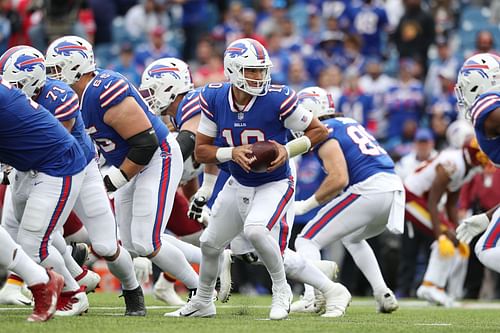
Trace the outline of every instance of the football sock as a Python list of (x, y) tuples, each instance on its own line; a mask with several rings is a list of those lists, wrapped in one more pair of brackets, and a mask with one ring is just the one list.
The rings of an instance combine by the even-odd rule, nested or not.
[(188, 289), (196, 289), (198, 286), (198, 276), (181, 251), (176, 247), (168, 242), (163, 242), (160, 249), (155, 257), (151, 258), (151, 261), (157, 265), (161, 270), (170, 274), (185, 284)]
[(285, 270), (287, 277), (296, 281), (307, 284), (325, 293), (334, 283), (314, 265), (309, 261), (290, 249), (285, 250), (284, 260)]
[(379, 265), (372, 249), (365, 239), (358, 243), (352, 243), (347, 241), (343, 243), (346, 248), (353, 258), (356, 265), (361, 271), (370, 284), (373, 290), (374, 294), (378, 294), (383, 293), (387, 290), (387, 286), (383, 278)]
[(113, 275), (119, 279), (121, 283), (124, 290), (132, 290), (136, 289), (139, 285), (135, 273), (132, 258), (127, 250), (120, 246), (119, 248), (119, 255), (115, 260), (111, 261), (107, 261), (108, 268)]

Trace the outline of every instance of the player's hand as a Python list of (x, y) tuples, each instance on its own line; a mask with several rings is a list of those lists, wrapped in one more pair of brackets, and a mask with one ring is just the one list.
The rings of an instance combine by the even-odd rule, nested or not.
[(139, 283), (142, 284), (149, 281), (150, 275), (152, 275), (153, 271), (152, 267), (152, 263), (148, 258), (142, 257), (137, 257), (133, 259), (133, 260), (136, 277)]
[(305, 200), (294, 201), (294, 209), (295, 215), (302, 215), (307, 213), (310, 209), (307, 204)]
[(462, 242), (469, 244), (474, 237), (486, 230), (488, 226), (490, 221), (486, 214), (485, 213), (481, 214), (472, 216), (463, 220), (457, 229), (457, 239)]
[(115, 167), (111, 167), (104, 176), (103, 178), (104, 184), (108, 193), (110, 193), (114, 192), (121, 187), (128, 183), (129, 180), (127, 176), (124, 172), (124, 171)]
[(195, 220), (200, 223), (203, 223), (202, 219), (203, 209), (206, 205), (209, 198), (208, 196), (207, 196), (203, 193), (198, 193), (201, 191), (197, 191), (194, 195), (192, 200), (189, 206), (188, 212), (187, 214), (189, 218)]
[(271, 172), (275, 170), (286, 162), (288, 158), (288, 153), (285, 147), (277, 142), (273, 140), (268, 140), (277, 146), (278, 150), (278, 155), (275, 160), (272, 161), (267, 169), (267, 172)]
[(295, 215), (302, 215), (319, 206), (320, 204), (317, 200), (314, 194), (312, 196), (305, 200), (301, 200), (297, 201), (294, 202), (294, 209)]
[(443, 257), (447, 258), (451, 257), (455, 255), (455, 247), (453, 243), (446, 235), (442, 234), (438, 239), (438, 246), (439, 254)]
[(232, 153), (232, 160), (242, 167), (248, 174), (251, 170), (250, 164), (252, 163), (253, 159), (249, 157), (247, 157), (252, 155), (251, 145), (241, 145), (243, 146), (238, 146), (233, 148)]

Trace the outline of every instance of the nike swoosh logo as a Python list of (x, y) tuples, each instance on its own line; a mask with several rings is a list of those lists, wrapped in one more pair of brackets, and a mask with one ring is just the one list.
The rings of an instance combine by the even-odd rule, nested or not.
[(198, 312), (200, 310), (196, 309), (198, 310), (195, 310), (189, 313), (183, 314), (185, 313), (180, 312), (179, 315), (182, 316), (187, 317), (192, 315)]
[(35, 182), (34, 185), (35, 186), (36, 186), (40, 184), (44, 182), (40, 181), (39, 182)]
[(27, 306), (30, 306), (31, 304), (31, 302), (25, 302), (19, 299), (18, 300), (19, 302)]
[(112, 82), (111, 81), (109, 82), (105, 85), (104, 86), (105, 89), (108, 89)]
[(67, 100), (67, 95), (65, 95), (65, 96), (61, 98), (61, 102), (65, 102), (66, 98)]

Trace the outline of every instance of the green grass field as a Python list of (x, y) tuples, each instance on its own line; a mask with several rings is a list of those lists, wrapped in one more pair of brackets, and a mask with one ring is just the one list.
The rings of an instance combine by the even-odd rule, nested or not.
[(375, 313), (374, 300), (367, 298), (355, 298), (344, 317), (337, 319), (322, 318), (312, 314), (292, 314), (288, 320), (277, 322), (267, 320), (270, 302), (270, 297), (253, 297), (233, 296), (227, 304), (217, 304), (217, 317), (212, 319), (192, 318), (166, 318), (162, 315), (176, 308), (166, 306), (148, 295), (146, 301), (148, 308), (148, 316), (140, 318), (122, 317), (124, 310), (122, 301), (117, 294), (89, 294), (91, 306), (88, 313), (80, 317), (56, 318), (46, 323), (36, 324), (25, 322), (31, 309), (14, 306), (0, 306), (0, 333), (38, 332), (59, 333), (91, 333), (96, 332), (129, 333), (156, 332), (160, 333), (185, 332), (208, 332), (212, 333), (225, 332), (237, 333), (244, 332), (333, 332), (337, 333), (350, 332), (408, 332), (500, 332), (500, 303), (464, 303), (461, 308), (447, 309), (428, 306), (423, 302), (413, 300), (401, 302), (401, 308), (396, 312), (389, 315)]

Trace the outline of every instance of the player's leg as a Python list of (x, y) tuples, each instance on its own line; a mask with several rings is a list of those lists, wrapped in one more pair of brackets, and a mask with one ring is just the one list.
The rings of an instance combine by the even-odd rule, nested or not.
[(188, 215), (189, 202), (188, 201), (183, 194), (179, 193), (179, 189), (175, 194), (174, 202), (171, 214), (169, 220), (167, 224), (167, 229), (182, 240), (189, 243), (199, 247), (199, 238), (203, 230), (203, 225), (197, 221), (189, 218)]
[(142, 172), (135, 176), (130, 185), (135, 187), (133, 198), (132, 220), (131, 227), (132, 245), (139, 256), (149, 257), (161, 270), (174, 276), (185, 284), (188, 289), (196, 289), (198, 285), (198, 276), (179, 249), (168, 242), (162, 242), (161, 236), (165, 228), (171, 212), (177, 187), (182, 175), (182, 156), (177, 142), (169, 135), (166, 140), (161, 143), (160, 147), (148, 165)]
[[(422, 283), (416, 291), (417, 297), (427, 300), (432, 303), (448, 306), (452, 306), (452, 300), (446, 293), (444, 289), (454, 260), (452, 256), (443, 256), (440, 252), (438, 241), (433, 241), (431, 245), (431, 251)], [(406, 216), (407, 220), (411, 221), (413, 225), (427, 234), (434, 236), (430, 214), (427, 209), (427, 202), (422, 198), (418, 197), (407, 191), (406, 193), (407, 201), (405, 205)]]
[(65, 239), (68, 244), (75, 243), (84, 243), (90, 245), (90, 241), (87, 229), (83, 225), (81, 221), (73, 210), (68, 218), (68, 219), (64, 225), (64, 230), (63, 235)]
[(32, 315), (27, 319), (30, 321), (45, 321), (51, 318), (55, 311), (58, 298), (64, 284), (62, 276), (52, 272), (47, 273), (45, 269), (35, 263), (22, 249), (19, 245), (15, 243), (2, 226), (0, 226), (0, 244), (3, 244), (0, 248), (0, 267), (13, 271), (24, 279), (32, 291), (34, 296), (35, 306)]
[(497, 272), (500, 272), (500, 244), (498, 241), (500, 237), (500, 207), (494, 213), (492, 217), (491, 221), (487, 229), (478, 241), (475, 247), (475, 252), (480, 261), (487, 267)]
[(52, 244), (61, 254), (64, 260), (66, 267), (74, 279), (76, 280), (80, 287), (84, 286), (86, 293), (94, 291), (100, 281), (100, 276), (96, 273), (84, 267), (79, 266), (72, 256), (71, 251), (72, 247), (67, 245), (60, 230), (57, 230), (52, 233)]
[(77, 215), (84, 225), (88, 232), (93, 251), (106, 260), (110, 272), (120, 280), (123, 290), (136, 290), (139, 286), (134, 272), (132, 259), (129, 253), (122, 247), (118, 245), (115, 219), (103, 184), (101, 175), (98, 168), (97, 164), (93, 159), (85, 169), (85, 177), (80, 194), (76, 202), (74, 209)]
[(238, 188), (236, 182), (231, 178), (220, 192), (212, 208), (212, 213), (208, 226), (204, 231), (200, 239), (202, 254), (200, 269), (199, 286), (196, 295), (183, 307), (176, 312), (164, 314), (167, 316), (201, 316), (203, 317), (215, 315), (215, 307), (213, 303), (213, 297), (217, 276), (219, 272), (219, 264), (222, 259), (221, 255), (225, 248), (233, 238), (241, 232), (243, 228), (243, 222), (237, 206), (236, 194)]
[(286, 276), (283, 263), (282, 252), (286, 247), (286, 241), (288, 237), (283, 237), (279, 244), (273, 236), (270, 231), (275, 225), (280, 223), (293, 201), (294, 191), (293, 179), (285, 179), (283, 180), (269, 183), (256, 187), (253, 196), (247, 204), (245, 201), (247, 188), (241, 186), (237, 195), (238, 205), (241, 211), (248, 210), (244, 224), (244, 234), (255, 248), (257, 253), (270, 275), (273, 285), (273, 302), (270, 315), (270, 319), (282, 319), (287, 317), (291, 300), (293, 296), (286, 280)]
[(65, 284), (56, 315), (66, 316), (80, 314), (88, 309), (88, 300), (85, 294), (66, 267), (62, 256), (52, 244), (52, 233), (62, 227), (73, 207), (79, 192), (84, 176), (83, 172), (73, 176), (54, 177), (41, 173), (32, 178), (32, 187), (21, 222), (18, 237), (19, 242), (28, 255), (41, 263), (45, 267), (52, 267), (64, 277)]
[[(348, 290), (342, 284), (333, 282), (331, 278), (327, 276), (324, 272), (309, 260), (305, 259), (294, 251), (286, 249), (284, 257), (284, 263), (287, 277), (299, 282), (313, 286), (315, 288), (321, 292), (326, 301), (324, 317), (339, 317), (344, 315), (345, 311), (351, 300), (351, 296)], [(312, 305), (312, 311), (321, 310), (314, 307), (314, 301)], [(336, 270), (336, 264), (334, 268)]]
[[(15, 184), (12, 184), (6, 187), (4, 196), (3, 209), (2, 222), (1, 224), (11, 237), (12, 239), (16, 240), (18, 233), (20, 221), (26, 200), (18, 200), (14, 201), (12, 197), (12, 192), (11, 188)], [(4, 286), (0, 290), (0, 304), (25, 305), (31, 305), (32, 301), (32, 297), (30, 292), (25, 286), (23, 279), (19, 276), (11, 272)], [(19, 212), (19, 219), (16, 218), (15, 210)], [(15, 209), (14, 203), (21, 205)]]
[[(362, 195), (346, 192), (322, 208), (318, 213), (304, 228), (300, 235), (297, 237), (295, 245), (298, 253), (309, 259), (320, 260), (320, 250), (334, 242), (349, 235), (350, 239), (358, 242), (366, 238), (372, 237), (380, 233), (384, 230), (390, 212), (393, 195), (393, 192), (366, 194)], [(313, 288), (306, 285), (304, 297), (312, 298), (313, 293)], [(369, 270), (366, 266), (363, 261), (360, 261), (364, 269)], [(376, 261), (371, 264), (378, 264)], [(374, 283), (378, 287), (379, 283)]]

